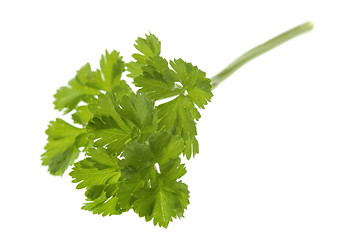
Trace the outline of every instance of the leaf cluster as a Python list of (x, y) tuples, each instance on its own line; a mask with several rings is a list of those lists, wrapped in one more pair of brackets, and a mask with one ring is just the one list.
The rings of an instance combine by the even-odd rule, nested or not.
[[(100, 69), (92, 70), (89, 64), (85, 64), (69, 82), (67, 86), (61, 87), (54, 96), (55, 109), (72, 116), (73, 124), (68, 123), (60, 118), (50, 122), (47, 130), (48, 142), (42, 155), (42, 164), (48, 167), (49, 173), (60, 176), (72, 165), (70, 174), (79, 189), (86, 189), (86, 202), (82, 208), (103, 216), (120, 214), (131, 209), (147, 221), (153, 220), (154, 224), (165, 228), (175, 218), (182, 218), (189, 201), (189, 193), (187, 185), (180, 179), (186, 172), (185, 165), (181, 160), (182, 156), (189, 159), (199, 152), (196, 123), (200, 118), (200, 111), (212, 98), (210, 79), (195, 66), (180, 59), (168, 61), (160, 56), (161, 48), (160, 42), (152, 33), (143, 38), (138, 38), (134, 46), (139, 52), (132, 55), (133, 61), (125, 63), (117, 51), (105, 52), (100, 61)], [(134, 86), (130, 87), (122, 77), (125, 73), (132, 79)], [(85, 152), (85, 159), (78, 160), (80, 152)]]

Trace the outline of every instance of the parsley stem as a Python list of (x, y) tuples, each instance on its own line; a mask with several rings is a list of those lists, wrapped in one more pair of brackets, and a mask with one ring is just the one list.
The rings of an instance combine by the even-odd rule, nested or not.
[(312, 30), (314, 25), (310, 21), (300, 25), (287, 31), (260, 45), (259, 45), (243, 54), (235, 60), (229, 65), (224, 69), (213, 77), (211, 78), (212, 82), (211, 82), (213, 89), (219, 85), (223, 81), (227, 78), (242, 66), (253, 59), (266, 52), (270, 50), (299, 35)]

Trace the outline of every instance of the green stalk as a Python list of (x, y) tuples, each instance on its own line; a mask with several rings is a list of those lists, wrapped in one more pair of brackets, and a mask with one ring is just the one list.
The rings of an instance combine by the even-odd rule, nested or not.
[(258, 46), (248, 51), (240, 56), (224, 69), (213, 77), (211, 78), (211, 82), (213, 89), (219, 85), (223, 81), (227, 78), (242, 66), (253, 59), (266, 52), (280, 45), (289, 40), (294, 38), (299, 35), (309, 31), (313, 29), (314, 25), (310, 21), (289, 30)]

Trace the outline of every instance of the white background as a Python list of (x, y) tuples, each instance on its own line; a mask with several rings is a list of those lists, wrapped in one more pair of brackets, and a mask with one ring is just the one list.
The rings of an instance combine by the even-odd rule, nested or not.
[[(361, 19), (359, 1), (320, 1), (314, 0), (274, 1), (195, 1), (104, 1), (15, 1), (6, 0), (0, 2), (0, 67), (1, 86), (0, 103), (1, 153), (0, 196), (1, 239), (210, 239), (309, 239), (361, 239), (361, 118), (360, 27)], [(187, 163), (188, 172), (184, 178), (191, 192), (191, 202), (184, 218), (171, 223), (168, 229), (159, 228), (130, 212), (120, 216), (102, 217), (79, 209), (85, 199), (82, 191), (76, 189), (69, 176), (53, 177), (41, 166), (40, 157), (46, 142), (45, 130), (49, 121), (62, 115), (53, 109), (53, 95), (58, 87), (65, 85), (82, 65), (89, 61), (95, 69), (101, 54), (106, 50), (119, 50), (127, 62), (132, 58), (134, 40), (150, 31), (162, 40), (162, 55), (169, 59), (180, 57), (196, 65), (211, 77), (242, 53), (284, 31), (309, 20), (315, 23), (314, 31), (297, 38), (247, 64), (218, 87), (214, 92), (214, 98), (203, 113), (198, 126), (200, 154)]]

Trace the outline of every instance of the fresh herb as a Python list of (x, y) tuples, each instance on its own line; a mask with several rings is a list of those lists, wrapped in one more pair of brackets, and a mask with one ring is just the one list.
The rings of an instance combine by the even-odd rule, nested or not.
[[(213, 78), (207, 78), (206, 74), (195, 66), (180, 59), (168, 61), (160, 56), (161, 48), (160, 41), (152, 34), (137, 39), (135, 47), (139, 52), (132, 55), (133, 61), (125, 63), (117, 51), (105, 52), (100, 61), (100, 69), (92, 70), (89, 64), (85, 64), (69, 82), (68, 86), (62, 87), (55, 93), (55, 109), (71, 115), (74, 126), (59, 118), (51, 122), (46, 132), (48, 139), (42, 158), (42, 164), (47, 166), (52, 175), (63, 175), (69, 166), (73, 166), (70, 174), (79, 189), (85, 188), (86, 202), (82, 208), (103, 216), (120, 214), (131, 209), (147, 221), (153, 220), (153, 224), (166, 228), (173, 219), (182, 217), (189, 202), (189, 193), (187, 185), (180, 179), (186, 172), (185, 165), (181, 160), (182, 156), (188, 160), (199, 152), (196, 124), (201, 117), (200, 112), (211, 101), (212, 91), (216, 86), (249, 60), (300, 34), (312, 29), (312, 23), (305, 23), (245, 53)], [(133, 80), (134, 88), (130, 87), (122, 78), (126, 74)], [(84, 151), (86, 158), (76, 162), (80, 153)], [(136, 86), (137, 92), (132, 91)]]

